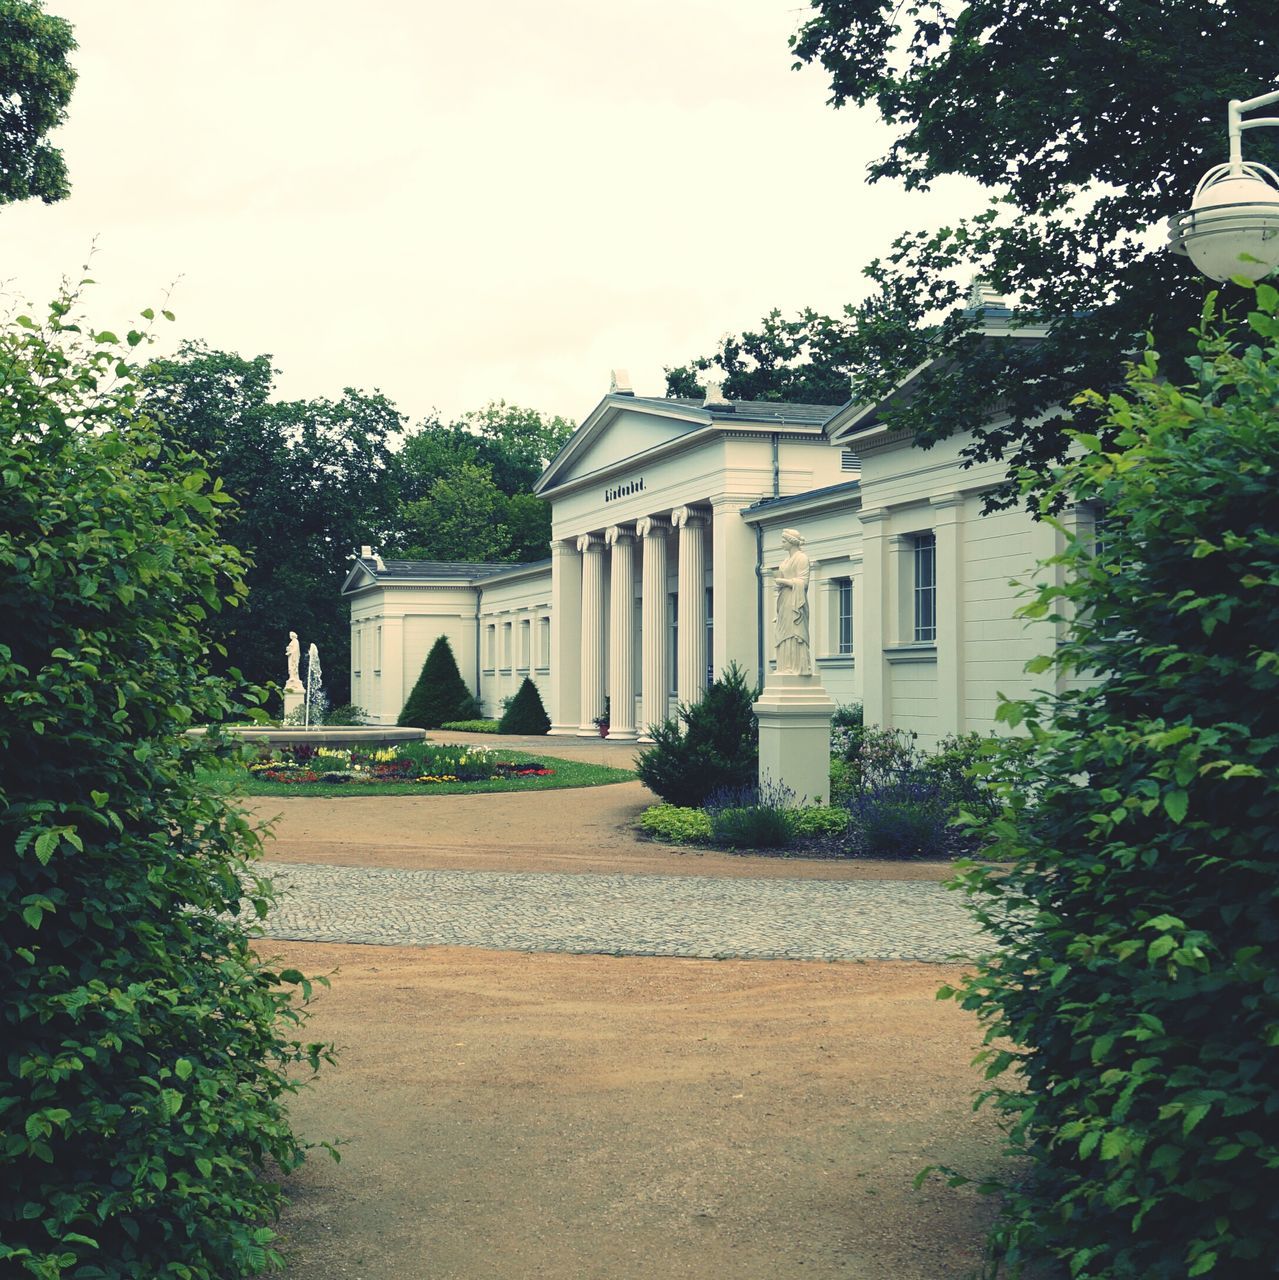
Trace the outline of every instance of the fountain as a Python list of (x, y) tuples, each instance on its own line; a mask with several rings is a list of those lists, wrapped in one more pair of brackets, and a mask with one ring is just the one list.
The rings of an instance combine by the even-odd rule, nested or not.
[[(271, 746), (286, 746), (301, 742), (334, 746), (382, 746), (426, 739), (423, 729), (383, 725), (323, 727), (323, 719), (327, 701), (322, 688), (322, 672), (317, 645), (311, 642), (307, 651), (305, 684), (301, 678), (300, 667), (301, 648), (296, 632), (290, 631), (285, 653), (287, 661), (287, 678), (283, 689), (284, 711), (282, 727), (262, 727), (255, 725), (227, 726), (224, 731), (232, 736)], [(187, 730), (188, 736), (204, 736), (206, 729)]]
[(313, 641), (308, 648), (303, 725), (305, 730), (310, 730), (312, 714), (314, 715), (318, 725), (323, 723), (323, 715), (326, 701), (321, 689), (322, 673), (317, 646)]

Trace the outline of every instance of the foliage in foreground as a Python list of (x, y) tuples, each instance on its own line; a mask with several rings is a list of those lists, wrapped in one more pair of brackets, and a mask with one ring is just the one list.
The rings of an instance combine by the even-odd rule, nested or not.
[(1194, 384), (1184, 390), (1159, 380), (1153, 353), (1131, 376), (1127, 394), (1099, 404), (1118, 440), (1110, 451), (1087, 433), (1076, 437), (1083, 454), (1055, 482), (1058, 495), (1106, 511), (1104, 547), (1071, 538), (1056, 561), (1066, 581), (1042, 587), (1026, 615), (1066, 618), (1066, 641), (1038, 669), (1083, 676), (1087, 687), (1003, 709), (1006, 720), (1028, 724), (1034, 744), (1005, 812), (988, 829), (1008, 873), (970, 869), (963, 883), (996, 948), (955, 995), (987, 1023), (987, 1078), (1015, 1073), (1012, 1085), (992, 1084), (988, 1095), (1011, 1124), (1012, 1149), (1031, 1158), (1032, 1177), (1008, 1194), (992, 1243), (1013, 1267), (1043, 1256), (1061, 1259), (1078, 1280), (1272, 1276), (1279, 1247), (1279, 656), (1279, 427), (1279, 292), (1261, 286), (1249, 338), (1231, 342), (1208, 324), (1200, 337)]
[(697, 807), (714, 791), (726, 788), (753, 786), (758, 772), (758, 726), (751, 706), (759, 693), (746, 683), (745, 674), (732, 663), (719, 678), (712, 681), (702, 698), (691, 706), (680, 706), (677, 717), (651, 728), (654, 745), (639, 755), (636, 767), (640, 778), (653, 792), (672, 805)]
[(461, 676), (447, 637), (441, 635), (434, 643), (425, 661), (418, 679), (398, 718), (397, 725), (427, 729), (440, 727), (444, 721), (466, 720), (477, 714), (479, 708)]
[(326, 1051), (288, 1038), (302, 1017), (291, 997), (308, 983), (297, 971), (275, 972), (256, 958), (249, 942), (269, 900), (269, 886), (246, 868), (259, 843), (240, 813), (201, 784), (196, 775), (239, 752), (212, 730), (203, 741), (185, 741), (181, 732), (196, 718), (214, 725), (244, 711), (205, 662), (208, 616), (243, 597), (243, 560), (218, 535), (227, 498), (190, 459), (167, 451), (153, 425), (137, 411), (137, 386), (120, 345), (108, 333), (77, 338), (62, 300), (43, 331), (24, 316), (0, 337), (0, 614), (20, 621), (0, 644), (0, 1085), (0, 1273), (52, 1280), (131, 1280), (140, 1276), (224, 1280), (281, 1266), (270, 1225), (283, 1202), (275, 1171), (295, 1168), (303, 1153), (282, 1104), (297, 1087), (291, 1064), (317, 1066)]

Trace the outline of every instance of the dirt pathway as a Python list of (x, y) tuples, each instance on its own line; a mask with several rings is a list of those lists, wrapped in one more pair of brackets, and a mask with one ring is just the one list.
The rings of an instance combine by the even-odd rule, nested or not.
[[(297, 1127), (311, 1139), (345, 1138), (341, 1165), (318, 1153), (290, 1181), (291, 1205), (282, 1223), (294, 1280), (967, 1280), (978, 1274), (992, 1204), (970, 1192), (911, 1183), (920, 1167), (939, 1162), (981, 1175), (1003, 1170), (995, 1122), (970, 1108), (980, 1078), (969, 1064), (981, 1036), (972, 1018), (934, 994), (956, 971), (927, 965), (680, 960), (264, 941), (261, 948), (310, 973), (333, 973), (333, 988), (320, 994), (306, 1038), (336, 1041), (341, 1060), (290, 1105)], [(278, 815), (269, 860), (416, 869), (936, 880), (950, 875), (947, 863), (802, 862), (680, 849), (638, 840), (633, 820), (652, 798), (637, 782), (582, 790), (479, 796), (257, 800), (258, 816)], [(542, 741), (545, 746), (612, 763), (609, 744)]]

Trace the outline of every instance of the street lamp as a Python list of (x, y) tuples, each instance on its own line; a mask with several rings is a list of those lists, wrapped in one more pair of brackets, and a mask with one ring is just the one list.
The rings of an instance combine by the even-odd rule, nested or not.
[(1243, 113), (1279, 103), (1279, 90), (1244, 101), (1232, 100), (1228, 107), (1229, 162), (1210, 169), (1196, 187), (1190, 210), (1169, 219), (1169, 238), (1173, 252), (1189, 256), (1201, 273), (1220, 282), (1237, 275), (1255, 281), (1269, 274), (1279, 263), (1279, 175), (1263, 164), (1243, 161), (1241, 151), (1243, 130), (1279, 125), (1279, 117), (1265, 117), (1244, 121)]

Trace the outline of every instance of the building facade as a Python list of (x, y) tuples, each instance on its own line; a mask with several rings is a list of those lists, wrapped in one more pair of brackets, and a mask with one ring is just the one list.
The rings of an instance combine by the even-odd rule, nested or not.
[(557, 735), (594, 736), (606, 718), (612, 739), (638, 740), (734, 662), (754, 681), (766, 676), (771, 663), (772, 592), (767, 573), (783, 559), (782, 528), (798, 529), (812, 563), (809, 599), (813, 667), (833, 701), (863, 703), (868, 722), (913, 730), (926, 745), (946, 733), (993, 730), (999, 695), (1023, 697), (1032, 687), (1023, 665), (1053, 642), (1050, 630), (1015, 619), (1019, 579), (1030, 581), (1037, 562), (1055, 553), (1061, 534), (1015, 510), (981, 516), (982, 495), (1004, 477), (999, 465), (961, 466), (962, 437), (923, 451), (879, 421), (879, 407), (647, 399), (614, 390), (601, 401), (541, 476), (536, 490), (552, 507), (552, 558), (540, 564), (511, 566), (385, 561), (364, 547), (342, 589), (351, 602), (353, 699), (378, 723), (394, 722), (437, 635), (448, 635), (464, 676), (491, 716), (527, 675), (537, 684)]

